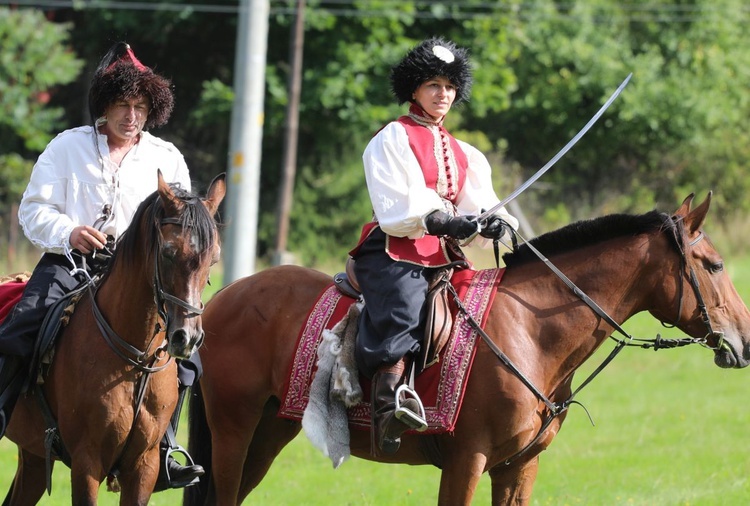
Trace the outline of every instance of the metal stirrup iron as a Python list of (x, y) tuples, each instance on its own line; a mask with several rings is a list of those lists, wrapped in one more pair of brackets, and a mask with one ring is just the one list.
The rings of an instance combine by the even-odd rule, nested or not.
[[(427, 425), (425, 412), (423, 404), (417, 393), (406, 384), (402, 384), (397, 389), (395, 395), (395, 417), (412, 429), (422, 432), (427, 429)], [(417, 410), (412, 409), (413, 405)], [(402, 402), (402, 395), (404, 400)]]

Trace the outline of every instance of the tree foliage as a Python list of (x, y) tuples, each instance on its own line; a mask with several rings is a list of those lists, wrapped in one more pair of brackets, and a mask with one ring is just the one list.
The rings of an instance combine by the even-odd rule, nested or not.
[[(47, 105), (55, 88), (73, 81), (80, 70), (81, 63), (69, 48), (69, 25), (48, 23), (41, 12), (31, 10), (13, 11), (0, 7), (0, 98), (0, 126), (8, 135), (0, 137), (0, 147), (7, 152), (13, 149), (41, 150), (50, 139), (50, 135), (57, 126), (62, 115), (62, 109)], [(19, 139), (24, 145), (18, 146)]]
[[(0, 224), (6, 232), (16, 223), (12, 215), (13, 205), (19, 201), (30, 175), (34, 156), (42, 150), (63, 123), (63, 108), (50, 105), (50, 100), (57, 88), (73, 81), (80, 71), (82, 62), (76, 58), (69, 44), (70, 25), (49, 23), (41, 11), (27, 10), (14, 11), (0, 7), (0, 172), (2, 183), (0, 187)], [(8, 246), (4, 237), (0, 241), (0, 247), (6, 250)]]
[[(448, 129), (482, 148), (496, 168), (495, 181), (497, 192), (504, 195), (546, 163), (584, 125), (630, 72), (633, 80), (594, 127), (539, 183), (518, 199), (534, 221), (564, 224), (559, 221), (657, 205), (671, 207), (689, 193), (715, 190), (715, 201), (724, 213), (747, 209), (748, 125), (750, 56), (747, 23), (750, 14), (741, 0), (674, 0), (661, 2), (598, 0), (554, 0), (488, 2), (484, 0), (307, 0), (297, 173), (288, 247), (307, 262), (344, 256), (357, 239), (360, 226), (372, 216), (361, 167), (361, 154), (368, 140), (381, 126), (405, 111), (389, 96), (389, 69), (411, 46), (431, 35), (443, 35), (471, 49), (475, 81), (471, 102), (451, 112)], [(152, 9), (112, 9), (105, 0), (93, 0), (77, 9), (59, 9), (47, 13), (63, 33), (70, 27), (70, 44), (87, 67), (73, 84), (58, 89), (43, 111), (54, 116), (48, 107), (64, 107), (69, 127), (85, 118), (85, 97), (91, 70), (108, 46), (116, 40), (127, 39), (143, 62), (173, 79), (177, 101), (173, 119), (158, 134), (174, 142), (185, 154), (195, 181), (203, 185), (227, 166), (237, 13), (226, 9), (205, 10), (206, 4), (191, 0), (164, 0)], [(290, 62), (290, 37), (296, 0), (272, 0), (268, 44), (260, 209), (259, 252), (267, 253), (274, 243)], [(49, 51), (46, 60), (65, 63), (70, 53)], [(48, 128), (40, 116), (20, 129)], [(21, 59), (26, 51), (16, 44), (12, 57)], [(27, 98), (48, 88), (28, 88)], [(10, 58), (3, 43), (2, 58)]]

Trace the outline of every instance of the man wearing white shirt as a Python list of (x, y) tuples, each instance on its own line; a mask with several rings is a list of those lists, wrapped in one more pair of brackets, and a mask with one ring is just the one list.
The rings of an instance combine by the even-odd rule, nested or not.
[[(174, 100), (170, 82), (141, 63), (127, 44), (122, 42), (114, 45), (102, 59), (92, 78), (88, 101), (93, 124), (67, 130), (56, 136), (38, 158), (19, 206), (19, 221), (27, 238), (44, 253), (29, 280), (21, 299), (0, 326), (0, 438), (4, 432), (24, 378), (24, 372), (32, 355), (39, 330), (50, 306), (81, 283), (83, 277), (71, 275), (71, 269), (85, 265), (89, 272), (96, 272), (106, 265), (107, 249), (128, 228), (139, 204), (157, 189), (157, 170), (161, 170), (164, 179), (189, 191), (191, 185), (189, 172), (183, 156), (174, 145), (151, 134), (146, 130), (166, 124), (173, 110)], [(186, 486), (195, 482), (204, 472), (200, 465), (182, 466), (171, 457), (161, 475), (170, 477), (170, 482), (157, 484), (158, 488)], [(182, 361), (177, 365), (182, 377), (201, 370), (198, 357), (194, 362)]]

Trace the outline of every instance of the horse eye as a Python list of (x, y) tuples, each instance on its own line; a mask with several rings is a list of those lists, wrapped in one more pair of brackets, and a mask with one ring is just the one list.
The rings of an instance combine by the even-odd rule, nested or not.
[(176, 258), (177, 251), (175, 247), (169, 244), (166, 244), (162, 249), (162, 256), (166, 259), (172, 261)]
[(717, 274), (723, 271), (724, 267), (724, 266), (723, 262), (718, 262), (710, 265), (708, 269), (711, 273), (716, 274)]

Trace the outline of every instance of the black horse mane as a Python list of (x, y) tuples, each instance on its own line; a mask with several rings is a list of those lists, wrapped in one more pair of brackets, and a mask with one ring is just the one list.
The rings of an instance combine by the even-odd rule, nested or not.
[[(110, 268), (119, 256), (130, 265), (137, 258), (141, 258), (145, 255), (149, 255), (158, 248), (160, 241), (159, 227), (165, 216), (165, 211), (159, 194), (156, 190), (142, 202), (137, 209), (129, 226), (117, 242), (116, 248), (110, 263)], [(203, 253), (207, 252), (214, 242), (217, 231), (216, 223), (206, 207), (202, 203), (200, 197), (184, 189), (177, 183), (171, 183), (170, 187), (176, 198), (184, 203), (183, 211), (177, 218), (185, 231), (191, 230), (196, 238), (199, 250)]]
[[(679, 239), (681, 235), (677, 229), (679, 223), (672, 219), (670, 215), (655, 210), (641, 215), (613, 214), (589, 220), (579, 221), (537, 237), (528, 241), (536, 248), (547, 257), (553, 256), (620, 237), (633, 236), (656, 231), (669, 230), (669, 236), (674, 242), (675, 247), (680, 248)], [(504, 264), (508, 267), (540, 259), (526, 244), (521, 244), (516, 252), (510, 252), (503, 255)]]

